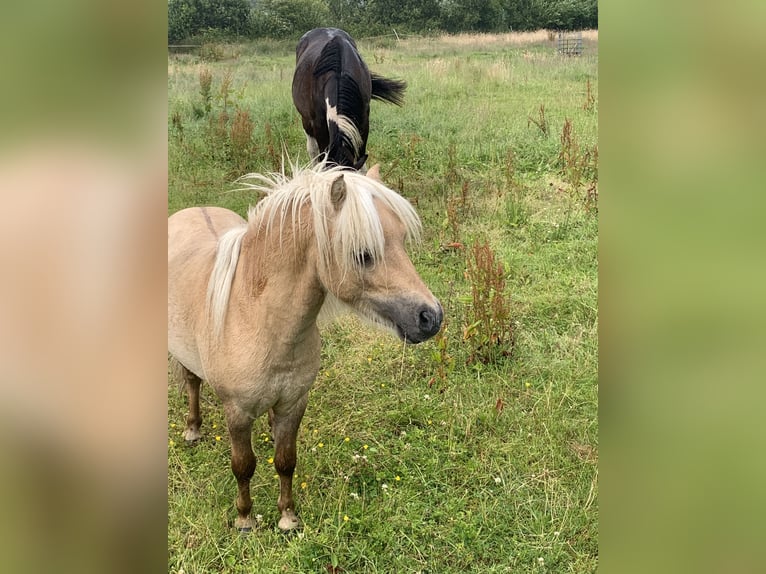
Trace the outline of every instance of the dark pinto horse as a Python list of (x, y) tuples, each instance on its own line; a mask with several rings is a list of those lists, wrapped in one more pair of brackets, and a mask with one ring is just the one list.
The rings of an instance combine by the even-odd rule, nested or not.
[(353, 39), (343, 30), (332, 28), (316, 28), (304, 34), (296, 47), (296, 66), (292, 86), (293, 102), (301, 116), (303, 127), (307, 135), (307, 148), (311, 159), (317, 159), (320, 154), (325, 154), (326, 163), (361, 170), (367, 158), (366, 147), (369, 130), (369, 114), (371, 98), (402, 105), (406, 82), (384, 78), (371, 73), (360, 55)]

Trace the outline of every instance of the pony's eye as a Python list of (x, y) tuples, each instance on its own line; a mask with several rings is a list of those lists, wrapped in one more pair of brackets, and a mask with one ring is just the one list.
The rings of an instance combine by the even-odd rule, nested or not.
[(356, 260), (359, 266), (364, 267), (370, 267), (373, 263), (373, 259), (372, 255), (368, 250), (364, 250), (356, 255)]

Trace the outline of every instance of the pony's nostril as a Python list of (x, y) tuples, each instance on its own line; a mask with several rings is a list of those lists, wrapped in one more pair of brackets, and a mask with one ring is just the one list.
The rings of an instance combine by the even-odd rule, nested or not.
[(429, 333), (435, 333), (440, 328), (441, 320), (440, 314), (430, 308), (426, 308), (421, 311), (419, 315), (420, 327), (422, 331)]

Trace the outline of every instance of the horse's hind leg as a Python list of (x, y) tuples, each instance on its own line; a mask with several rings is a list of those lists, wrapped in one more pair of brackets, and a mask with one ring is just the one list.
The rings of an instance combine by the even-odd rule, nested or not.
[(251, 445), (252, 420), (247, 414), (243, 413), (236, 407), (225, 408), (228, 428), (231, 442), (231, 467), (238, 484), (238, 493), (236, 504), (238, 515), (235, 521), (235, 527), (241, 531), (248, 531), (252, 529), (253, 525), (250, 515), (252, 504), (250, 493), (250, 481), (255, 471), (256, 461)]
[(181, 371), (184, 383), (188, 394), (189, 406), (189, 411), (186, 422), (186, 428), (184, 434), (184, 438), (187, 443), (195, 442), (201, 438), (200, 428), (202, 420), (200, 412), (199, 398), (201, 382), (200, 378), (185, 367), (181, 365)]
[(280, 478), (280, 493), (278, 501), (278, 505), (281, 515), (278, 525), (281, 530), (288, 531), (300, 527), (301, 523), (296, 514), (292, 489), (293, 476), (296, 464), (296, 441), (298, 428), (306, 408), (307, 396), (304, 396), (293, 408), (285, 412), (270, 412), (270, 419), (275, 445), (275, 451), (274, 464)]

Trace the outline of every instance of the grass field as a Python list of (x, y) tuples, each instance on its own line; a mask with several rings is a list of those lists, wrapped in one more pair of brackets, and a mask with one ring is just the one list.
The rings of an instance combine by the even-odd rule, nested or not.
[[(253, 513), (261, 516), (259, 528), (244, 537), (232, 529), (236, 484), (230, 470), (228, 440), (220, 404), (209, 387), (203, 386), (203, 441), (190, 449), (181, 438), (187, 405), (174, 380), (168, 381), (168, 572), (381, 572), (594, 572), (598, 566), (597, 128), (598, 112), (597, 33), (585, 34), (585, 51), (580, 57), (561, 57), (545, 34), (521, 36), (359, 40), (360, 49), (372, 71), (409, 82), (404, 108), (372, 102), (368, 165), (380, 163), (383, 180), (414, 203), (424, 223), (424, 241), (410, 252), (417, 268), (446, 311), (446, 328), (433, 341), (410, 347), (349, 317), (324, 329), (323, 363), (297, 440), (296, 507), (305, 525), (300, 533), (285, 536), (276, 530), (278, 486), (267, 419), (256, 420), (253, 437), (258, 464), (252, 483)], [(204, 46), (199, 53), (168, 56), (169, 124), (169, 213), (191, 205), (220, 205), (243, 214), (256, 197), (233, 190), (232, 180), (245, 173), (278, 170), (282, 154), (306, 162), (305, 139), (290, 97), (294, 44), (266, 43)]]

